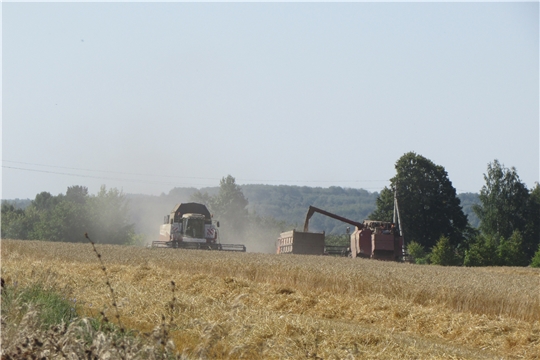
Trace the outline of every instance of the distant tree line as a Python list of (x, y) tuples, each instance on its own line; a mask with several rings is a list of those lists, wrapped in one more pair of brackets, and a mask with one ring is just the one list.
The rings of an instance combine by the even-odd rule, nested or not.
[(486, 183), (482, 188), (478, 197), (478, 203), (469, 204), (478, 220), (479, 228), (472, 227), (463, 211), (460, 200), (444, 168), (420, 155), (411, 152), (402, 156), (396, 163), (396, 175), (391, 180), (391, 185), (383, 189), (377, 199), (377, 207), (369, 218), (388, 221), (393, 221), (394, 198), (397, 198), (408, 252), (414, 257), (417, 263), (429, 263), (443, 265), (488, 266), (502, 265), (507, 266), (540, 266), (540, 187), (537, 183), (533, 189), (529, 190), (519, 177), (515, 168), (506, 168), (496, 160), (489, 164), (487, 172), (484, 176)]
[(66, 194), (53, 195), (47, 192), (40, 193), (24, 209), (18, 208), (10, 202), (3, 202), (1, 209), (1, 234), (2, 238), (72, 242), (81, 242), (86, 241), (84, 234), (89, 233), (94, 242), (113, 244), (133, 244), (138, 242), (138, 238), (134, 231), (134, 225), (128, 222), (128, 205), (125, 195), (115, 188), (107, 190), (103, 185), (97, 194), (93, 196), (88, 194), (88, 188), (81, 186), (72, 186), (67, 189)]
[[(266, 185), (248, 184), (240, 187), (248, 203), (246, 209), (250, 214), (265, 218), (272, 218), (279, 222), (286, 222), (292, 228), (301, 229), (309, 206), (316, 206), (353, 220), (363, 221), (374, 211), (379, 193), (358, 189), (335, 187), (324, 188), (318, 187), (280, 185)], [(219, 186), (198, 189), (193, 187), (172, 188), (168, 193), (163, 193), (159, 196), (140, 194), (125, 194), (125, 200), (129, 203), (128, 212), (128, 222), (134, 224), (134, 231), (148, 241), (156, 240), (159, 232), (159, 226), (163, 221), (164, 215), (169, 214), (175, 205), (182, 202), (192, 201), (191, 197), (197, 192), (206, 193), (210, 196), (216, 196), (220, 190)], [(315, 213), (310, 222), (310, 227), (315, 231), (325, 231), (327, 235), (344, 235), (348, 225), (341, 222)], [(479, 202), (479, 195), (475, 193), (463, 193), (458, 195), (464, 212), (473, 228), (478, 228), (479, 220), (472, 210), (473, 206)], [(23, 210), (31, 204), (33, 200), (29, 199), (3, 199), (1, 204), (13, 206), (14, 210)]]
[[(89, 195), (87, 187), (70, 186), (65, 193), (55, 196), (43, 191), (33, 200), (2, 201), (1, 238), (34, 239), (57, 241), (84, 241), (84, 233), (88, 232), (95, 241), (116, 244), (137, 244), (156, 239), (164, 216), (178, 203), (192, 201), (206, 204), (215, 218), (221, 222), (220, 234), (222, 242), (247, 244), (249, 251), (273, 252), (280, 232), (294, 228), (301, 229), (309, 206), (313, 205), (353, 220), (361, 221), (366, 218), (393, 222), (394, 198), (398, 200), (402, 226), (408, 251), (417, 262), (446, 265), (485, 266), (503, 265), (510, 266), (540, 265), (540, 185), (529, 190), (520, 179), (515, 168), (506, 168), (496, 160), (489, 164), (484, 178), (486, 182), (479, 194), (467, 193), (458, 195), (443, 167), (420, 155), (411, 152), (403, 155), (395, 164), (396, 174), (379, 194), (359, 189), (346, 189), (338, 187), (316, 188), (302, 186), (238, 185), (230, 174), (221, 179), (219, 187), (197, 188), (175, 188), (162, 196), (139, 195), (126, 195), (116, 189), (107, 189), (103, 186), (96, 195)], [(309, 223), (312, 231), (325, 231), (330, 244), (347, 244), (346, 224), (316, 213)]]

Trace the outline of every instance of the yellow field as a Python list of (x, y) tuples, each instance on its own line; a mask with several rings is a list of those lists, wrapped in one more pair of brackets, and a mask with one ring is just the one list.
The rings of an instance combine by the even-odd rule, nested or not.
[[(122, 323), (128, 328), (148, 332), (161, 323), (162, 314), (172, 321), (171, 337), (180, 352), (192, 358), (279, 358), (370, 359), (404, 358), (415, 359), (442, 358), (478, 359), (507, 358), (540, 359), (540, 270), (528, 268), (453, 268), (392, 263), (358, 259), (306, 256), (257, 254), (126, 247), (97, 244), (97, 250), (101, 253), (117, 297)], [(71, 292), (87, 314), (96, 316), (104, 308), (111, 319), (114, 313), (109, 289), (91, 245), (27, 241), (1, 240), (2, 276), (9, 284), (39, 282)], [(173, 315), (166, 308), (172, 298), (171, 281), (176, 283), (176, 301)]]

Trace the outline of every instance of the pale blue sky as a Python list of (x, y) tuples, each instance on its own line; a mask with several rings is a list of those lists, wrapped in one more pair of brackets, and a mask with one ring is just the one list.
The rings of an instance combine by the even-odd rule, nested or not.
[(70, 185), (86, 185), (95, 194), (102, 183), (129, 193), (161, 194), (176, 186), (217, 186), (221, 177), (232, 174), (240, 185), (252, 183), (351, 187), (379, 191), (395, 173), (394, 164), (405, 152), (414, 151), (445, 167), (457, 192), (478, 192), (484, 183), (483, 175), (489, 162), (497, 159), (508, 167), (514, 166), (529, 189), (539, 177), (539, 3), (24, 3), (2, 3), (2, 198), (34, 198), (38, 192), (64, 193)]

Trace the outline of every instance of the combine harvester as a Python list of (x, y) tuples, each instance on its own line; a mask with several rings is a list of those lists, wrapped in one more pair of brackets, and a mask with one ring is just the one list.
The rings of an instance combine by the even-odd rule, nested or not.
[[(382, 260), (393, 261), (403, 261), (405, 257), (404, 250), (404, 241), (402, 233), (393, 223), (380, 221), (369, 220), (365, 220), (361, 223), (340, 216), (318, 208), (310, 206), (307, 213), (303, 231), (301, 232), (294, 230), (282, 233), (279, 238), (277, 244), (277, 254), (286, 254), (335, 255), (348, 256), (354, 258), (359, 257)], [(350, 236), (350, 247), (330, 246), (325, 246), (325, 232), (319, 233), (309, 232), (309, 221), (315, 212), (355, 226), (355, 230)], [(399, 223), (399, 214), (396, 210), (398, 217)]]
[(213, 222), (212, 217), (206, 206), (198, 203), (184, 203), (176, 205), (170, 215), (166, 215), (164, 219), (164, 223), (160, 228), (160, 241), (152, 241), (152, 247), (194, 249), (214, 250), (223, 251), (233, 251), (246, 252), (246, 247), (242, 244), (221, 244), (219, 241), (219, 232), (218, 234), (219, 221)]

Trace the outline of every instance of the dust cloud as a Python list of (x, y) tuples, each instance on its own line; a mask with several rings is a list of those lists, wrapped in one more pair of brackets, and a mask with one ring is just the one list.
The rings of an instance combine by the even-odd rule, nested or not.
[[(247, 252), (266, 253), (270, 254), (276, 252), (276, 241), (282, 231), (290, 230), (289, 226), (270, 218), (264, 218), (243, 213), (220, 217), (213, 220), (221, 222), (218, 230), (220, 244), (242, 244), (246, 246)], [(139, 238), (138, 244), (144, 246), (151, 245), (152, 241), (158, 240), (160, 227), (164, 221), (164, 217), (170, 214), (176, 204), (192, 201), (191, 196), (198, 190), (194, 188), (177, 188), (166, 194), (159, 196), (128, 194), (130, 212), (129, 219), (135, 226), (135, 230)]]
[(276, 231), (264, 230), (254, 234), (251, 231), (249, 234), (238, 232), (232, 229), (228, 229), (224, 228), (220, 230), (220, 242), (224, 244), (242, 244), (246, 246), (246, 251), (254, 253), (264, 253), (269, 254), (276, 253), (276, 242), (280, 232)]

